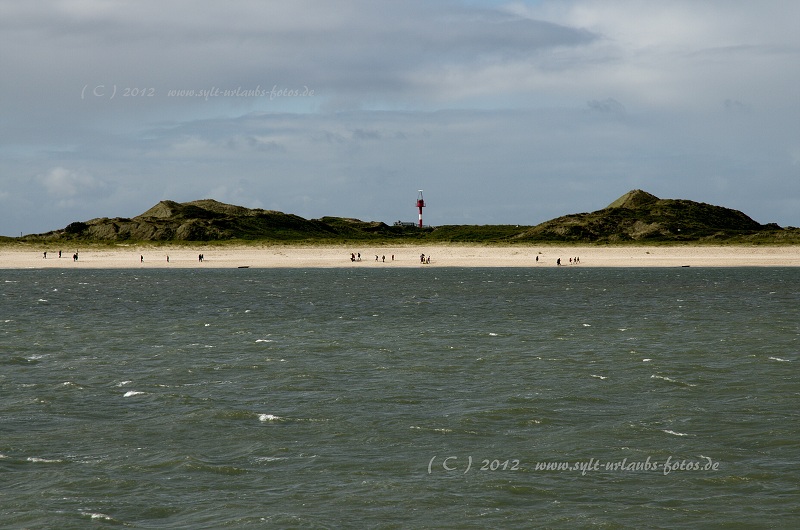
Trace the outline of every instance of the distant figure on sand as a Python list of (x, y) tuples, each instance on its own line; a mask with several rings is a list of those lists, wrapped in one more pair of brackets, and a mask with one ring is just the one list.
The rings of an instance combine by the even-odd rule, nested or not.
[(78, 261), (78, 253), (76, 252), (73, 256), (73, 261)]
[(143, 263), (143, 255), (140, 255), (140, 263)]
[(45, 250), (43, 254), (43, 259), (46, 259), (47, 257), (47, 253)]
[(557, 260), (557, 265), (559, 266), (561, 265), (561, 261), (559, 257)]

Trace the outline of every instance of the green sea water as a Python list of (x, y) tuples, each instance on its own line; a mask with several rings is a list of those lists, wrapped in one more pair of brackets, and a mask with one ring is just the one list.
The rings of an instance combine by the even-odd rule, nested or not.
[(422, 267), (418, 269), (0, 270), (0, 528), (794, 528), (800, 525), (800, 268), (528, 269)]

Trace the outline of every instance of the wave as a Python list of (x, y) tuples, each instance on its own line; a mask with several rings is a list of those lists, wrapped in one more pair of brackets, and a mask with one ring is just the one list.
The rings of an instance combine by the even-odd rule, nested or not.
[(683, 386), (689, 387), (693, 387), (697, 386), (696, 384), (688, 383), (677, 380), (664, 376), (653, 374), (650, 379), (659, 379), (668, 382)]
[(31, 356), (32, 357), (17, 356), (13, 356), (3, 360), (0, 364), (9, 365), (19, 365), (38, 364), (39, 361)]
[(79, 513), (84, 517), (88, 517), (93, 520), (99, 520), (109, 522), (117, 522), (117, 520), (110, 516), (102, 513), (84, 512)]
[(36, 457), (28, 457), (27, 456), (26, 461), (33, 463), (63, 463), (64, 461), (60, 459), (51, 459)]
[(689, 436), (690, 435), (686, 433), (682, 433), (666, 429), (663, 429), (662, 432), (664, 432), (664, 433), (676, 436), (681, 436), (681, 437), (685, 436)]

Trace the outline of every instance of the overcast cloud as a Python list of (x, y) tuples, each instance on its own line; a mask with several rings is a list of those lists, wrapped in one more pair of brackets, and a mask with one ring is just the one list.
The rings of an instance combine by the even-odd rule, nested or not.
[(414, 220), (417, 189), (425, 190), (425, 224), (535, 224), (560, 215), (602, 208), (630, 189), (640, 188), (664, 198), (685, 198), (739, 209), (763, 223), (800, 226), (800, 3), (793, 0), (753, 2), (732, 0), (638, 1), (629, 0), (473, 1), (304, 0), (287, 2), (209, 1), (0, 0), (0, 235), (34, 234), (100, 216), (135, 216), (164, 198), (183, 202), (203, 198), (317, 218), (332, 215), (384, 221)]

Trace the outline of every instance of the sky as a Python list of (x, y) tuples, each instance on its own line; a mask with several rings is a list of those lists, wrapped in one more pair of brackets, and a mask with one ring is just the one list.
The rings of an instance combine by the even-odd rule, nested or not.
[(739, 209), (760, 223), (800, 226), (800, 2), (793, 0), (559, 0), (555, 1), (379, 0), (191, 0), (0, 0), (0, 236), (41, 233), (98, 217), (134, 217), (164, 199), (182, 202), (204, 199), (295, 214), (309, 219), (337, 216), (384, 222), (415, 221), (418, 190), (425, 190), (424, 224), (536, 224), (562, 215), (599, 210), (634, 188), (665, 198), (686, 199)]

